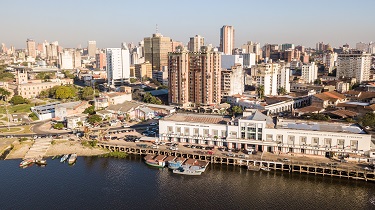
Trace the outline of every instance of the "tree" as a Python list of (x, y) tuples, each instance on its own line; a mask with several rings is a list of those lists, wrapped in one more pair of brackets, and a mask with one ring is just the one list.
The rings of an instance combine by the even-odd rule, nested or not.
[(359, 119), (359, 123), (363, 126), (367, 126), (374, 127), (375, 125), (375, 114), (373, 113), (366, 113), (364, 116)]
[(75, 93), (73, 89), (72, 88), (72, 87), (65, 86), (61, 86), (59, 87), (58, 87), (56, 91), (55, 96), (58, 99), (65, 99), (74, 98), (76, 94)]
[(11, 93), (7, 90), (3, 88), (0, 88), (0, 95), (1, 99), (5, 100)]
[(259, 85), (261, 86), (257, 87), (257, 93), (259, 97), (259, 98), (263, 98), (264, 96), (264, 86), (263, 85)]
[(81, 98), (84, 100), (92, 100), (94, 97), (94, 89), (91, 87), (84, 87), (82, 93)]
[(87, 122), (88, 121), (90, 124), (94, 124), (102, 121), (102, 117), (96, 114), (92, 115), (88, 118)]
[(287, 92), (285, 88), (283, 87), (279, 87), (277, 91), (278, 93), (278, 95), (283, 95), (287, 94)]
[(83, 113), (86, 114), (92, 115), (96, 113), (95, 110), (95, 106), (93, 105), (85, 109)]
[(28, 100), (19, 95), (14, 95), (16, 96), (13, 96), (9, 102), (13, 104), (14, 105), (23, 104), (27, 104), (28, 102)]
[(319, 78), (315, 80), (314, 83), (316, 85), (321, 85), (322, 83), (321, 79)]
[(74, 79), (75, 77), (75, 75), (70, 72), (71, 71), (66, 70), (64, 71), (63, 72), (63, 73), (66, 79), (67, 78)]
[(56, 129), (60, 130), (64, 128), (64, 127), (63, 123), (60, 122), (55, 124), (54, 123), (53, 128)]
[(243, 111), (241, 107), (239, 106), (233, 106), (232, 109), (233, 114), (241, 114)]
[(49, 93), (48, 90), (44, 90), (39, 93), (39, 98), (44, 99), (44, 98), (48, 98), (49, 97)]
[(151, 94), (147, 92), (144, 96), (143, 101), (143, 102), (147, 103), (156, 104), (160, 104), (158, 105), (162, 104), (162, 102), (159, 98), (155, 98), (157, 97), (151, 95)]
[(137, 79), (133, 78), (130, 78), (130, 82), (133, 83), (137, 82)]

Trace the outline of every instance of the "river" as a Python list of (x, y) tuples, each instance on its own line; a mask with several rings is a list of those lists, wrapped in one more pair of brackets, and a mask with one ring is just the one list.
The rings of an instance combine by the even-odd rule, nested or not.
[(375, 209), (375, 183), (294, 173), (292, 174), (280, 172), (248, 171), (244, 168), (222, 165), (209, 165), (207, 171), (200, 176), (193, 177), (174, 174), (166, 169), (158, 169), (150, 167), (144, 164), (139, 156), (129, 156), (125, 159), (120, 159), (89, 157), (79, 157), (75, 166), (70, 166), (57, 160), (47, 159), (48, 163), (47, 167), (39, 167), (35, 165), (24, 169), (18, 167), (20, 160), (0, 160), (0, 209)]

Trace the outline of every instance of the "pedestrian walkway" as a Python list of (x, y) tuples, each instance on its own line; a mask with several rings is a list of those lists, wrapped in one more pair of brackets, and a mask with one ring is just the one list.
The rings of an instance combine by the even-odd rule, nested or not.
[(41, 158), (44, 156), (48, 149), (51, 144), (52, 140), (52, 138), (42, 138), (38, 139), (35, 139), (35, 143), (34, 143), (26, 154), (24, 158), (24, 159), (31, 158)]

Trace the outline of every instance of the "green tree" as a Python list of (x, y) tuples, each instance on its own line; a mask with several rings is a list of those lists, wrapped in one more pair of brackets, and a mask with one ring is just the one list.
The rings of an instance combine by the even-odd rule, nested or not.
[(64, 71), (63, 72), (63, 73), (66, 79), (67, 78), (74, 79), (75, 77), (75, 75), (70, 72), (71, 71), (66, 70)]
[(156, 104), (160, 104), (158, 105), (162, 104), (162, 102), (159, 98), (155, 98), (157, 97), (151, 95), (151, 94), (147, 92), (144, 96), (143, 101), (143, 102), (147, 103)]
[(283, 95), (287, 94), (287, 92), (285, 88), (283, 87), (279, 87), (277, 91), (278, 93), (278, 95)]
[(264, 96), (264, 86), (263, 85), (259, 85), (261, 86), (257, 87), (257, 93), (259, 97), (259, 98), (263, 98)]
[(88, 118), (87, 122), (88, 121), (90, 124), (94, 124), (102, 121), (102, 117), (96, 114), (92, 115)]
[(95, 106), (93, 105), (85, 109), (83, 113), (86, 114), (92, 115), (96, 113), (95, 110)]
[(15, 75), (9, 72), (2, 72), (0, 71), (1, 72), (0, 75), (0, 81), (12, 82), (14, 79)]
[(81, 98), (84, 100), (92, 100), (94, 97), (94, 89), (91, 87), (84, 87), (82, 93)]
[(48, 90), (44, 90), (40, 92), (38, 97), (42, 99), (47, 98), (49, 97), (49, 93)]
[(130, 78), (130, 82), (133, 83), (137, 82), (137, 79), (133, 78)]
[(64, 128), (64, 127), (63, 123), (60, 122), (55, 124), (54, 123), (53, 128), (56, 129), (60, 130)]
[(65, 99), (74, 98), (76, 94), (75, 93), (73, 89), (71, 88), (73, 87), (65, 86), (61, 86), (59, 87), (58, 87), (55, 94), (55, 98), (60, 99)]
[(0, 96), (2, 100), (6, 100), (7, 96), (8, 98), (11, 93), (7, 90), (3, 88), (0, 88)]
[(367, 126), (374, 127), (375, 125), (375, 114), (373, 113), (366, 113), (363, 117), (359, 118), (359, 123), (363, 126)]
[(315, 80), (314, 83), (316, 85), (321, 85), (322, 83), (321, 79), (319, 78)]
[(13, 104), (14, 105), (23, 104), (27, 104), (28, 102), (28, 100), (19, 95), (14, 95), (16, 96), (13, 96), (9, 102)]
[(241, 107), (239, 106), (233, 106), (232, 109), (233, 114), (241, 114), (243, 111)]

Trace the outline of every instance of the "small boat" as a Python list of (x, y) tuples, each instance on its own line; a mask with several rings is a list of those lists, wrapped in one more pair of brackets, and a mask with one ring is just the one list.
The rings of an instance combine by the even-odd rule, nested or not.
[(248, 170), (255, 171), (260, 171), (260, 167), (258, 166), (248, 165)]
[(163, 161), (159, 161), (151, 159), (147, 160), (146, 159), (145, 163), (150, 166), (161, 168), (164, 168), (165, 166), (165, 162)]
[(35, 163), (41, 166), (42, 165), (47, 165), (47, 161), (44, 159), (39, 159), (35, 161)]
[(70, 154), (66, 154), (62, 156), (60, 160), (60, 162), (64, 162), (68, 159), (69, 155)]
[(60, 155), (55, 155), (57, 156), (53, 156), (52, 159), (53, 160), (58, 158), (62, 158), (61, 157)]
[(35, 162), (35, 160), (30, 158), (28, 159), (26, 159), (22, 161), (19, 165), (21, 167), (25, 167)]
[(271, 171), (271, 169), (267, 167), (261, 167), (260, 169), (264, 171), (268, 171), (267, 172)]
[(71, 164), (75, 163), (77, 158), (77, 154), (76, 153), (72, 153), (74, 154), (71, 154), (70, 158), (68, 159), (68, 163)]
[(188, 168), (184, 167), (180, 167), (180, 168), (173, 170), (173, 173), (177, 174), (186, 175), (201, 175), (202, 173), (203, 172), (199, 171), (192, 170)]
[(168, 161), (168, 168), (173, 170), (176, 169), (180, 168), (182, 166), (182, 162), (180, 161)]

